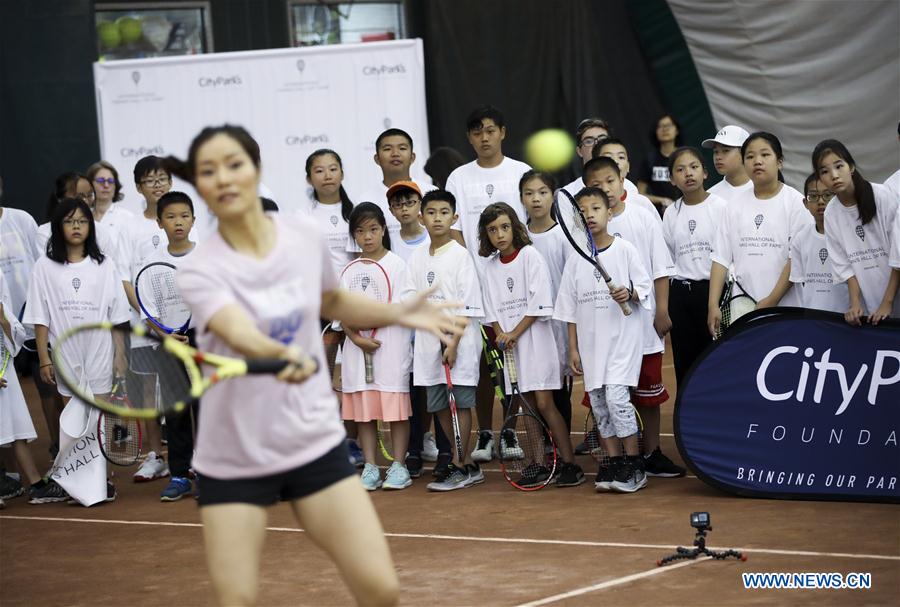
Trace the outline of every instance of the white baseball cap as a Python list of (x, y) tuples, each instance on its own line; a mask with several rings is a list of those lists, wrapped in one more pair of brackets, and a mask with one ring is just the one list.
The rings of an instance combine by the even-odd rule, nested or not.
[(713, 148), (715, 143), (719, 143), (723, 145), (738, 148), (742, 146), (745, 140), (749, 137), (749, 133), (741, 127), (734, 125), (728, 125), (719, 130), (714, 138), (704, 140), (701, 144), (703, 148)]

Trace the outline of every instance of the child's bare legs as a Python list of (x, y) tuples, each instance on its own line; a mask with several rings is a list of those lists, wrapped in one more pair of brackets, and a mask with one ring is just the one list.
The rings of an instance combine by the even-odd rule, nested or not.
[(572, 463), (574, 460), (574, 454), (565, 421), (554, 404), (552, 392), (548, 390), (539, 390), (528, 393), (526, 397), (532, 399), (536, 404), (539, 412), (546, 422), (550, 431), (556, 439), (557, 446), (565, 463)]

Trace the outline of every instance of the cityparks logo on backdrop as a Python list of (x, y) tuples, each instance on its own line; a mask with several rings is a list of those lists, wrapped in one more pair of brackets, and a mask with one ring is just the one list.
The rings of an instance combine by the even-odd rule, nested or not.
[(141, 146), (136, 148), (132, 147), (122, 147), (120, 150), (120, 154), (122, 158), (141, 158), (149, 155), (164, 156), (166, 153), (162, 145), (157, 145), (148, 147)]
[(198, 86), (201, 88), (216, 88), (234, 86), (241, 86), (243, 83), (242, 79), (240, 75), (222, 76), (214, 76), (216, 77), (205, 76), (198, 78)]
[(325, 144), (329, 143), (329, 138), (327, 134), (321, 133), (323, 134), (311, 135), (310, 134), (296, 135), (292, 134), (285, 137), (285, 146), (309, 146)]
[(376, 77), (389, 75), (403, 75), (407, 73), (406, 66), (402, 63), (398, 63), (393, 65), (367, 65), (362, 67), (362, 74), (365, 76), (374, 76)]

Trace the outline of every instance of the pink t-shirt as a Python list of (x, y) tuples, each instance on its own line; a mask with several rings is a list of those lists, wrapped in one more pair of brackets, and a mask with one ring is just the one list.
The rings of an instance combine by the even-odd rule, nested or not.
[(283, 383), (268, 375), (235, 378), (213, 386), (202, 398), (193, 467), (202, 474), (221, 479), (230, 479), (272, 475), (306, 464), (320, 457), (340, 443), (345, 436), (338, 405), (331, 389), (319, 327), (321, 293), (338, 287), (326, 241), (317, 225), (308, 217), (271, 214), (276, 230), (276, 244), (264, 260), (253, 258), (233, 250), (217, 231), (201, 242), (179, 268), (176, 282), (184, 298), (192, 308), (199, 348), (204, 351), (229, 356), (238, 356), (222, 339), (206, 329), (214, 314), (227, 305), (236, 304), (246, 310), (260, 331), (284, 343), (297, 345), (320, 362), (319, 372), (301, 385)]

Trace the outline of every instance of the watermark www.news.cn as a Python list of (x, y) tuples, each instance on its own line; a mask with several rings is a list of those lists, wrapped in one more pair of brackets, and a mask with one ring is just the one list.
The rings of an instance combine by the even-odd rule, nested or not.
[(850, 572), (845, 575), (837, 572), (828, 573), (822, 572), (785, 572), (783, 573), (742, 573), (742, 581), (745, 589), (871, 589), (872, 573), (862, 573)]

